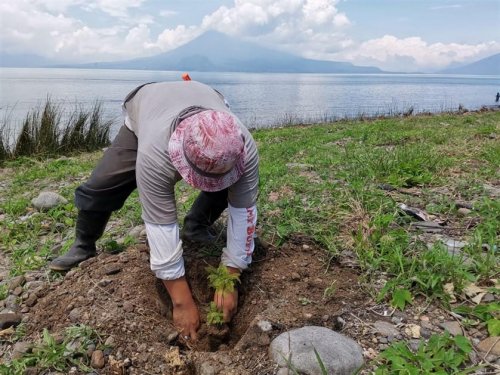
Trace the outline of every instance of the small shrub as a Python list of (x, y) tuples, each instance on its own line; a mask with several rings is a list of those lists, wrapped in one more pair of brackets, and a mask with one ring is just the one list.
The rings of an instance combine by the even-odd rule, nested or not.
[(224, 321), (223, 312), (220, 311), (216, 305), (215, 302), (211, 302), (209, 306), (209, 309), (207, 313), (207, 324), (210, 325), (220, 325), (224, 323)]
[(234, 292), (235, 287), (236, 283), (240, 281), (239, 279), (240, 275), (235, 273), (230, 273), (226, 266), (222, 265), (216, 268), (211, 266), (207, 268), (208, 274), (209, 272), (208, 279), (211, 287), (217, 292), (225, 294)]
[(393, 344), (380, 354), (379, 361), (381, 364), (375, 372), (376, 375), (403, 374), (467, 374), (475, 371), (476, 369), (468, 368), (464, 368), (468, 360), (468, 354), (472, 351), (472, 347), (468, 339), (460, 335), (451, 338), (448, 332), (442, 335), (436, 335), (431, 336), (428, 342), (421, 341), (417, 350), (414, 353), (405, 342), (398, 342)]

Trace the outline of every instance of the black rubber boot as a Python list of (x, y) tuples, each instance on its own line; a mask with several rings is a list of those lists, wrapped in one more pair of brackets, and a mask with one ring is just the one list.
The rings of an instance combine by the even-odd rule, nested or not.
[(185, 218), (181, 237), (184, 241), (188, 241), (202, 243), (212, 243), (217, 240), (217, 236), (215, 232), (211, 227), (214, 223), (228, 206), (227, 197), (228, 191), (225, 189), (218, 192), (201, 192), (198, 196)]
[(111, 214), (111, 212), (105, 212), (89, 211), (79, 210), (75, 231), (76, 235), (76, 239), (69, 251), (65, 254), (60, 256), (52, 261), (49, 265), (49, 269), (56, 271), (67, 271), (76, 266), (83, 261), (96, 255), (96, 242), (102, 235)]

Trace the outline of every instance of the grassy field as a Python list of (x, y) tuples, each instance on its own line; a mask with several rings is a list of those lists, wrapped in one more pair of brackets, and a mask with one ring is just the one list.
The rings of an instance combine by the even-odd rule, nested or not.
[[(330, 256), (331, 263), (350, 255), (359, 268), (374, 299), (385, 301), (402, 310), (412, 303), (433, 303), (449, 309), (452, 300), (463, 301), (461, 313), (486, 327), (492, 336), (500, 335), (498, 302), (470, 305), (466, 299), (461, 300), (464, 288), (471, 285), (480, 285), (498, 297), (498, 246), (500, 242), (500, 111), (345, 121), (328, 124), (253, 131), (260, 153), (259, 235), (277, 246), (296, 234), (308, 236), (321, 245)], [(1, 172), (0, 216), (2, 223), (0, 231), (0, 250), (9, 258), (11, 275), (19, 275), (33, 269), (43, 268), (59, 243), (66, 249), (71, 245), (76, 209), (71, 202), (42, 214), (30, 208), (30, 200), (43, 190), (56, 191), (72, 201), (74, 188), (88, 177), (101, 152), (47, 160), (20, 158), (7, 162)], [(104, 248), (117, 245), (113, 241), (121, 237), (126, 244), (134, 242), (126, 236), (130, 229), (142, 221), (136, 192), (113, 220), (101, 243)], [(427, 219), (441, 226), (433, 233), (424, 233), (414, 226), (416, 219), (402, 209), (401, 204), (423, 211)], [(176, 188), (181, 219), (195, 197), (195, 192), (183, 183)], [(466, 344), (459, 340), (442, 338), (444, 344), (430, 343), (440, 348), (447, 346), (465, 363)], [(398, 373), (388, 353), (380, 359), (380, 373)], [(448, 238), (465, 243), (457, 254), (450, 254), (444, 243)], [(483, 306), (485, 313), (477, 314), (477, 306)], [(6, 294), (0, 284), (0, 298)]]

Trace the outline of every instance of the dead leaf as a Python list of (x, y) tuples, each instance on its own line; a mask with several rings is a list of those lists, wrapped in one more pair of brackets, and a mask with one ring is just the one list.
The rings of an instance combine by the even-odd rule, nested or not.
[(453, 303), (457, 301), (457, 300), (454, 293), (454, 284), (452, 283), (448, 283), (443, 286), (444, 291), (450, 298), (450, 302)]
[(481, 288), (476, 285), (472, 283), (469, 283), (469, 284), (465, 286), (463, 290), (466, 295), (466, 296), (470, 298), (475, 296), (480, 293), (487, 292), (482, 288)]
[(421, 337), (421, 328), (419, 325), (413, 324), (409, 324), (405, 329), (405, 331), (406, 335), (411, 337), (415, 339), (417, 339)]
[(472, 301), (477, 304), (481, 304), (480, 303), (482, 299), (486, 294), (486, 292), (483, 292), (478, 294), (473, 298), (471, 298)]
[(10, 327), (6, 329), (0, 331), (0, 337), (9, 336), (15, 333), (15, 329), (12, 327)]
[(176, 347), (171, 347), (165, 354), (165, 359), (168, 365), (172, 367), (181, 367), (185, 364), (180, 355), (179, 351), (179, 347), (174, 346)]

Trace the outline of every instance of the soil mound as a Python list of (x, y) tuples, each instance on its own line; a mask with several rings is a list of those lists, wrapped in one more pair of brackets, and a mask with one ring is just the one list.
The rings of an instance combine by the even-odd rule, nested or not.
[[(112, 336), (113, 345), (104, 352), (107, 356), (106, 366), (101, 373), (118, 374), (186, 374), (209, 373), (232, 374), (272, 374), (276, 369), (267, 356), (267, 348), (273, 337), (286, 330), (307, 325), (320, 325), (339, 330), (337, 317), (347, 312), (359, 309), (368, 299), (358, 286), (356, 271), (333, 264), (327, 268), (327, 253), (306, 239), (297, 237), (279, 248), (258, 245), (251, 269), (243, 274), (239, 288), (239, 311), (229, 326), (215, 333), (205, 322), (206, 311), (214, 293), (207, 284), (207, 265), (217, 265), (220, 255), (191, 245), (184, 248), (187, 277), (200, 310), (202, 324), (199, 343), (187, 343), (178, 337), (172, 324), (170, 301), (162, 285), (149, 270), (149, 256), (146, 244), (132, 247), (119, 254), (102, 254), (81, 264), (79, 268), (68, 272), (62, 280), (51, 284), (45, 294), (31, 310), (27, 318), (28, 337), (33, 337), (45, 327), (56, 334), (71, 325), (84, 324), (93, 328), (104, 338)], [(272, 326), (269, 330), (258, 330), (256, 324), (265, 320)]]

